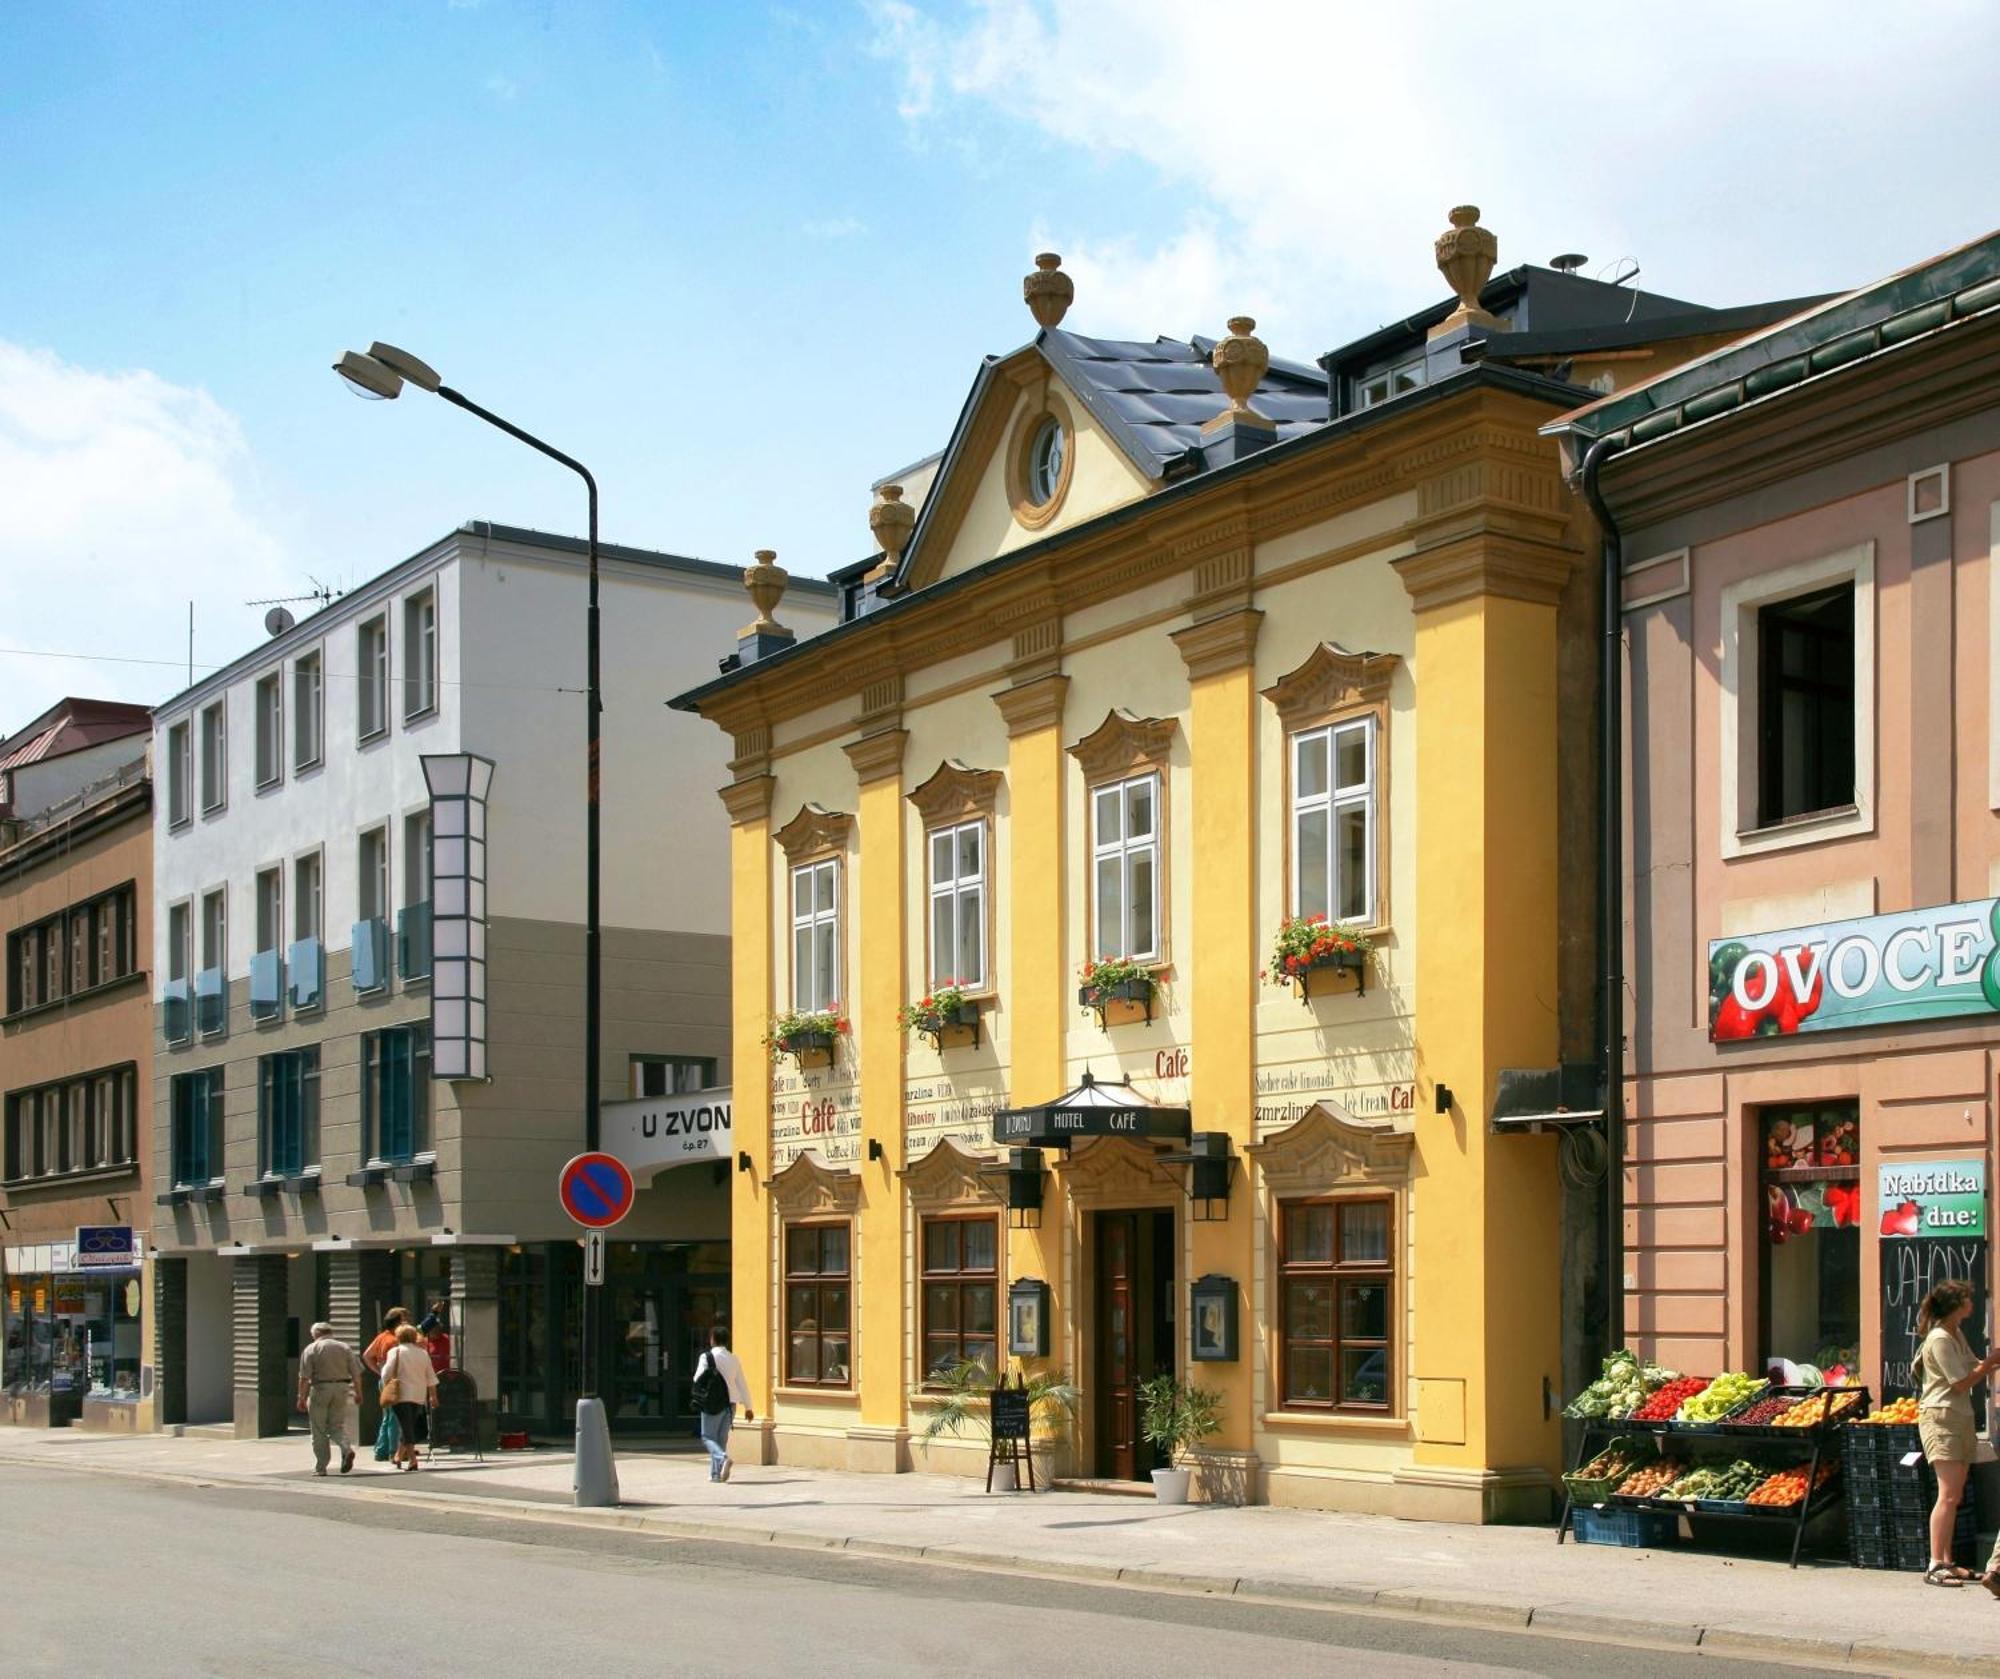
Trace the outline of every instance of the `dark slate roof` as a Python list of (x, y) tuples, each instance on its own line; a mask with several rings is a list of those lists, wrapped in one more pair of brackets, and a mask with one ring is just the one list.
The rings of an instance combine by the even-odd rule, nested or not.
[[(1157, 481), (1173, 472), (1199, 468), (1200, 427), (1223, 411), (1227, 401), (1209, 359), (1216, 340), (1197, 336), (1185, 342), (1163, 336), (1147, 343), (1092, 338), (1048, 328), (1035, 340), (1038, 348), (1072, 387), (1086, 407), (1148, 477)], [(1276, 422), (1281, 440), (1327, 423), (1326, 376), (1316, 368), (1274, 358), (1251, 400), (1254, 408)]]
[(1789, 319), (1826, 302), (1837, 293), (1816, 295), (1698, 311), (1681, 315), (1642, 317), (1629, 321), (1514, 332), (1478, 341), (1467, 353), (1490, 360), (1513, 360), (1528, 356), (1575, 355), (1719, 334), (1745, 333)]

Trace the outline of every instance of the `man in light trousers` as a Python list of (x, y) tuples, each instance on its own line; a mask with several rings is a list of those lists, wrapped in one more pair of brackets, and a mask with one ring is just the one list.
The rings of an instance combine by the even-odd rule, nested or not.
[(730, 1348), (730, 1332), (726, 1325), (717, 1325), (711, 1331), (711, 1344), (698, 1361), (693, 1380), (699, 1385), (707, 1365), (723, 1379), (728, 1403), (718, 1410), (711, 1412), (703, 1408), (697, 1398), (700, 1435), (711, 1459), (711, 1481), (727, 1482), (734, 1464), (727, 1448), (737, 1404), (743, 1407), (746, 1420), (755, 1421), (746, 1380), (739, 1360)]
[(363, 1362), (348, 1345), (334, 1338), (333, 1326), (323, 1322), (312, 1325), (311, 1340), (299, 1359), (297, 1408), (309, 1417), (316, 1475), (326, 1476), (332, 1447), (337, 1442), (341, 1451), (341, 1474), (351, 1473), (356, 1458), (350, 1406), (359, 1408)]

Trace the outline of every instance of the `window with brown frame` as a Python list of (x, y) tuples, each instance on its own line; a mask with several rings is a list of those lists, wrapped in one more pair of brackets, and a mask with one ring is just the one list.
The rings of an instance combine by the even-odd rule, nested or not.
[(1296, 1408), (1385, 1412), (1391, 1409), (1394, 1373), (1390, 1337), (1396, 1281), (1392, 1253), (1394, 1220), (1392, 1199), (1379, 1197), (1289, 1203), (1283, 1208), (1280, 1251), (1283, 1405)]
[(9, 935), (7, 1013), (12, 1014), (58, 1002), (128, 978), (136, 971), (136, 884), (127, 883)]
[(785, 1230), (785, 1325), (787, 1348), (785, 1380), (788, 1385), (851, 1387), (851, 1228), (846, 1222), (825, 1224), (789, 1224)]
[(921, 1229), (922, 1351), (925, 1382), (939, 1382), (953, 1369), (968, 1362), (980, 1366), (989, 1380), (997, 1367), (998, 1221), (992, 1216), (924, 1218)]

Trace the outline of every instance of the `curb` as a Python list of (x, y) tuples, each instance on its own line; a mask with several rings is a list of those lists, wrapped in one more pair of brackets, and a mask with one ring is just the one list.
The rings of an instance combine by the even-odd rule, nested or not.
[[(1529, 1631), (1603, 1645), (1696, 1648), (1718, 1656), (1771, 1659), (1902, 1679), (1912, 1675), (1993, 1674), (1991, 1657), (1920, 1653), (1872, 1640), (1860, 1642), (1595, 1613), (1560, 1600), (1544, 1606), (1399, 1588), (1377, 1589), (1339, 1584), (1202, 1575), (1140, 1567), (1068, 1562), (1012, 1554), (749, 1527), (626, 1511), (432, 1493), (421, 1487), (401, 1486), (394, 1506), (547, 1525), (620, 1530), (662, 1539), (766, 1546), (801, 1551), (836, 1551), (897, 1561), (1193, 1596), (1209, 1596), (1403, 1620), (1426, 1620), (1507, 1632)], [(313, 1497), (353, 1500), (355, 1482), (284, 1483), (274, 1489), (266, 1477), (55, 1461), (0, 1452), (0, 1464), (212, 1489), (278, 1490)]]

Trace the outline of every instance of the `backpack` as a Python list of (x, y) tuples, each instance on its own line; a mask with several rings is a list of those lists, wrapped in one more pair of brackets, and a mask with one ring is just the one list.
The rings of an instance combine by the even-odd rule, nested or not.
[(732, 1410), (733, 1403), (726, 1380), (717, 1367), (713, 1351), (703, 1353), (691, 1384), (692, 1398), (699, 1411), (707, 1415), (716, 1415)]

